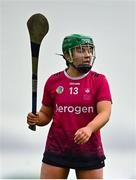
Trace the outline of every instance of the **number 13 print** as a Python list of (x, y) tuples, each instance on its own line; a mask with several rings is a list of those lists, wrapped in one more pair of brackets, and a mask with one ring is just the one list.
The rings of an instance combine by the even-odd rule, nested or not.
[(78, 94), (78, 87), (70, 87), (69, 90), (70, 90), (70, 94), (74, 94), (74, 95)]

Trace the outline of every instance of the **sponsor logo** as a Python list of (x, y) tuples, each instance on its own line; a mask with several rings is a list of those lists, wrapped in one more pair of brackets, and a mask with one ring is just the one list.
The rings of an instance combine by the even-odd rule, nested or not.
[(87, 113), (93, 113), (94, 111), (94, 110), (93, 106), (74, 106), (76, 107), (72, 106), (61, 106), (57, 104), (56, 105), (56, 112), (63, 113), (72, 113), (76, 114)]
[(73, 85), (80, 85), (80, 83), (78, 82), (71, 82), (68, 84)]

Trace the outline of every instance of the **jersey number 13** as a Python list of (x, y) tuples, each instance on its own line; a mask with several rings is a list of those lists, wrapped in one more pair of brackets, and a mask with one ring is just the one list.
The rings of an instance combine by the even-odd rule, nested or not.
[(78, 87), (70, 87), (69, 90), (70, 90), (70, 94), (74, 94), (74, 95), (78, 94)]

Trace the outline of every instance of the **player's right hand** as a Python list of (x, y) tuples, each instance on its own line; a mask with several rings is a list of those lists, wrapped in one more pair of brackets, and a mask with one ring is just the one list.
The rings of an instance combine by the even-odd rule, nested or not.
[(37, 112), (36, 115), (32, 113), (28, 113), (27, 118), (27, 123), (30, 125), (36, 125), (39, 121), (39, 114)]

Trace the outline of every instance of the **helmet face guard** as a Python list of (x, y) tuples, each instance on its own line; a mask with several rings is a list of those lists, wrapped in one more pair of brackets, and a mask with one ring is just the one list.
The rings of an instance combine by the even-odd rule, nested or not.
[[(91, 70), (92, 67), (95, 59), (95, 49), (93, 41), (91, 37), (77, 34), (73, 34), (73, 35), (68, 36), (64, 38), (62, 46), (62, 50), (64, 54), (67, 53), (70, 55), (70, 60), (66, 60), (67, 64), (69, 64), (71, 65), (80, 72), (82, 73), (86, 73)], [(85, 64), (83, 63), (84, 55), (84, 48), (87, 48), (88, 54), (90, 53), (90, 63)], [(81, 55), (79, 64), (75, 64), (74, 61), (78, 58), (74, 58), (74, 52), (77, 51), (77, 48)]]
[[(92, 67), (95, 59), (95, 48), (88, 44), (84, 44), (86, 45), (81, 45), (77, 47), (77, 46), (71, 49), (69, 49), (70, 61), (66, 60), (69, 62), (66, 62), (72, 65), (72, 66), (80, 72), (82, 73), (86, 73), (91, 70)], [(84, 51), (86, 50), (88, 54), (87, 57), (87, 63), (84, 63), (84, 57), (85, 59)], [(74, 52), (79, 52), (80, 56), (81, 57), (74, 57)]]

